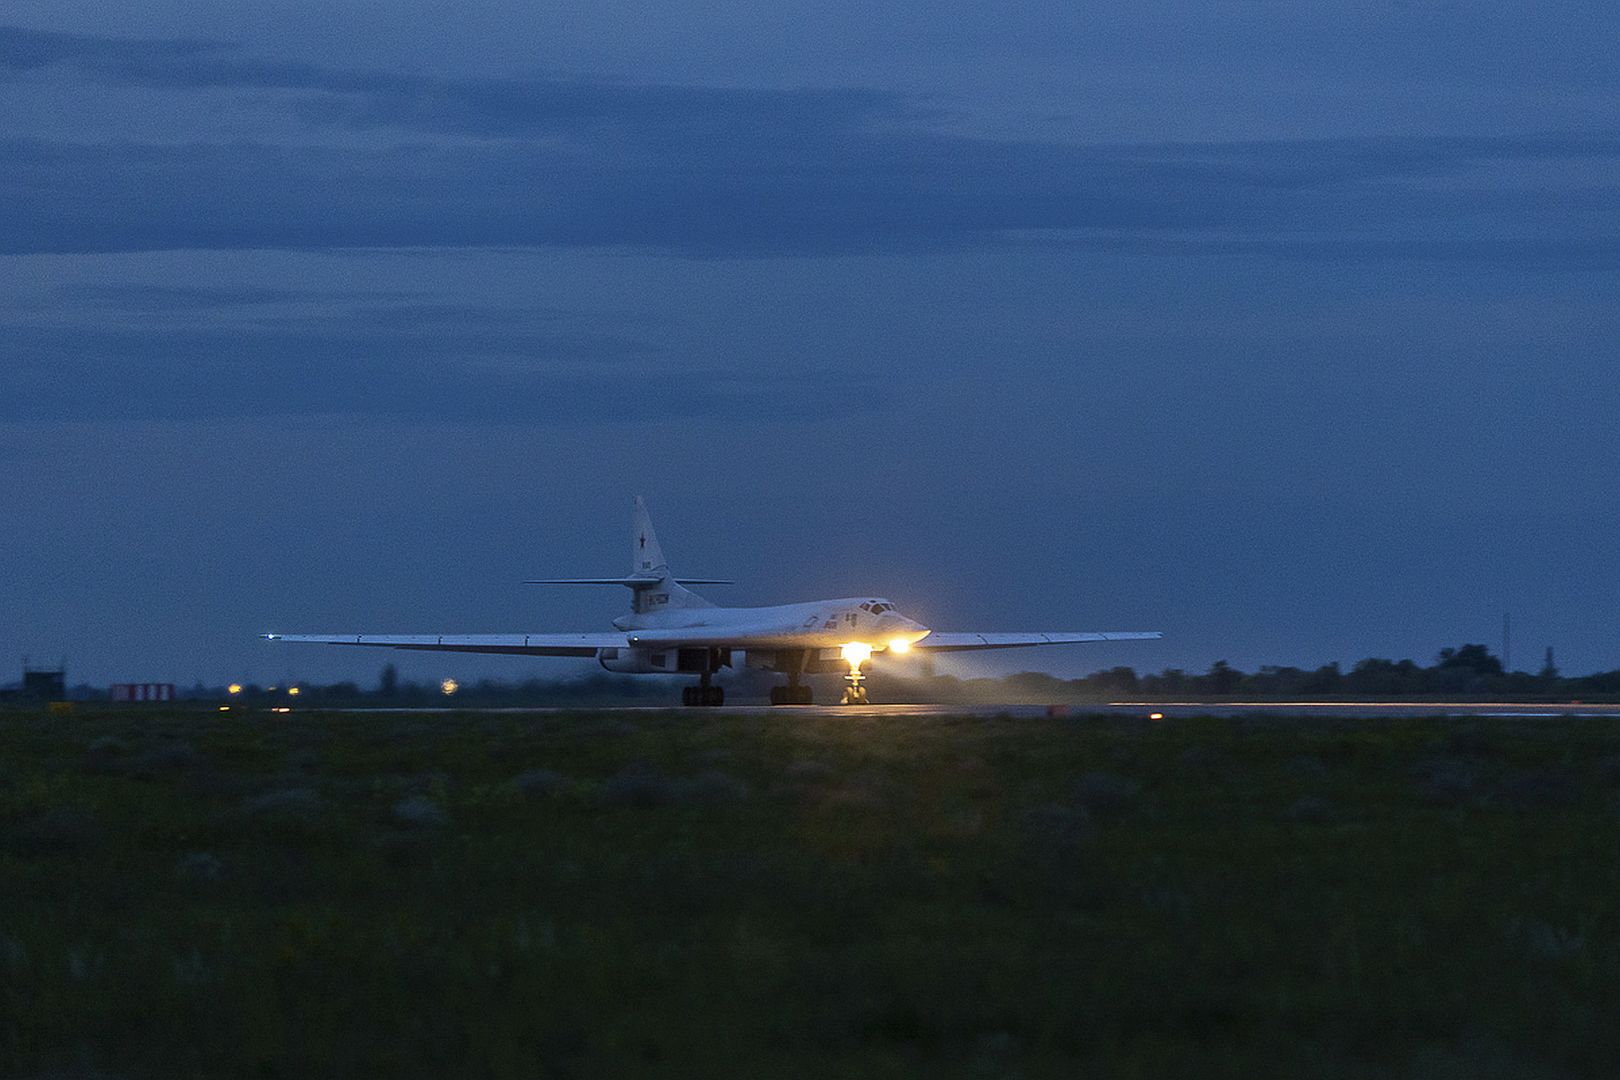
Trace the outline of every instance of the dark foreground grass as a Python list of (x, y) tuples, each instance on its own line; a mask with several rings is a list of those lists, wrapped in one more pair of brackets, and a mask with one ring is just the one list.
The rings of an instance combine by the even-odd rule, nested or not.
[(638, 716), (270, 716), (109, 713), (62, 720), (0, 715), (0, 1074), (17, 1075), (284, 1077), (788, 1076), (1433, 1077), (1612, 1076), (1620, 1059), (1620, 730), (1605, 721), (1045, 721), (698, 716), (689, 712)]

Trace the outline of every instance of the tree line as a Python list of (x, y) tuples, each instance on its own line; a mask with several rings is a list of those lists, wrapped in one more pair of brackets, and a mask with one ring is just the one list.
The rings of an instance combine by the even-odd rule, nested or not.
[(1337, 661), (1312, 668), (1267, 665), (1247, 673), (1220, 659), (1202, 674), (1176, 669), (1140, 674), (1130, 667), (1115, 667), (1076, 679), (1063, 680), (1041, 673), (1023, 673), (992, 680), (956, 680), (934, 674), (915, 681), (937, 693), (954, 691), (978, 701), (987, 689), (1008, 693), (1002, 700), (1062, 700), (1081, 701), (1207, 699), (1275, 701), (1379, 700), (1384, 701), (1417, 701), (1453, 698), (1480, 700), (1597, 700), (1620, 695), (1620, 670), (1575, 677), (1561, 675), (1549, 651), (1539, 672), (1508, 671), (1486, 645), (1472, 643), (1441, 649), (1432, 664), (1422, 665), (1410, 659), (1365, 658), (1345, 669)]

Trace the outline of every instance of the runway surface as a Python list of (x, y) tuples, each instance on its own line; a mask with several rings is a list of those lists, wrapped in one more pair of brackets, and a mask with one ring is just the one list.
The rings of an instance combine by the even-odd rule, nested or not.
[(1388, 719), (1431, 717), (1577, 718), (1620, 717), (1620, 704), (1545, 703), (1407, 703), (1209, 702), (1178, 701), (1174, 702), (1115, 702), (1091, 705), (982, 705), (904, 704), (770, 706), (762, 703), (687, 709), (678, 706), (461, 708), (452, 707), (336, 710), (341, 712), (534, 714), (589, 713), (640, 714), (678, 712), (708, 715), (753, 715), (763, 713), (791, 716), (896, 718), (907, 717), (964, 717), (1030, 719), (1057, 717), (1117, 716), (1122, 718), (1171, 719), (1198, 716), (1280, 716)]

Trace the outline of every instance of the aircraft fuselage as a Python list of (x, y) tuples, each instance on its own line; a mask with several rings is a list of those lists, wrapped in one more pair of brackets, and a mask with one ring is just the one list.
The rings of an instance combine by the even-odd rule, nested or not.
[(627, 615), (613, 621), (616, 628), (625, 631), (631, 645), (675, 643), (701, 644), (708, 639), (742, 648), (836, 648), (852, 642), (868, 643), (878, 652), (893, 647), (896, 641), (904, 641), (901, 650), (928, 636), (928, 628), (898, 613), (891, 601), (880, 598), (855, 597), (762, 607), (717, 607), (657, 609)]

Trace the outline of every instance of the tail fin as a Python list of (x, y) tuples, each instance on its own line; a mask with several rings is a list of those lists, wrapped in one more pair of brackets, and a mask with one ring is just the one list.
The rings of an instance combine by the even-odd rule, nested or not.
[(634, 589), (632, 607), (637, 614), (668, 608), (693, 608), (714, 606), (711, 602), (686, 589), (671, 575), (643, 498), (638, 494), (635, 498), (632, 525), (632, 575), (644, 579), (656, 579), (650, 583)]
[(668, 568), (643, 498), (639, 495), (635, 497), (632, 525), (632, 576), (667, 576)]
[(676, 578), (671, 575), (642, 497), (636, 496), (632, 524), (632, 570), (626, 578), (588, 578), (527, 580), (525, 584), (548, 585), (618, 585), (630, 588), (633, 594), (632, 608), (636, 613), (641, 613), (668, 608), (713, 607), (713, 603), (685, 589), (684, 585), (730, 585), (732, 581), (725, 579), (699, 578)]

